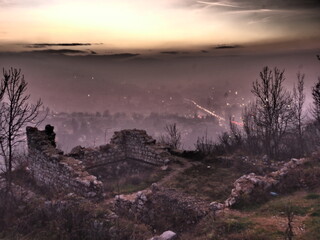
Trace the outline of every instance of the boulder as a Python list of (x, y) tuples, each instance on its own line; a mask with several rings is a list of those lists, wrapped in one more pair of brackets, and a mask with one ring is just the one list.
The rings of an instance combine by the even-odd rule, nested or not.
[(159, 236), (155, 236), (152, 238), (148, 240), (172, 240), (176, 239), (177, 235), (177, 234), (172, 231), (169, 230), (164, 232)]

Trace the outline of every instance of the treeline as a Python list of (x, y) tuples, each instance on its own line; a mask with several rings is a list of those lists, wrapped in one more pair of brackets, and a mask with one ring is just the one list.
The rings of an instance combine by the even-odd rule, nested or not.
[(236, 151), (239, 151), (245, 154), (264, 155), (266, 159), (283, 159), (293, 157), (301, 157), (317, 149), (320, 143), (320, 76), (312, 88), (312, 92), (313, 104), (311, 109), (306, 111), (305, 102), (305, 90), (304, 83), (305, 75), (299, 72), (292, 91), (287, 90), (284, 86), (285, 76), (285, 71), (277, 68), (272, 69), (265, 66), (259, 74), (259, 79), (253, 82), (251, 91), (254, 96), (254, 100), (246, 106), (242, 114), (243, 126), (239, 127), (230, 119), (230, 130), (221, 135), (218, 142), (213, 142), (207, 136), (197, 139), (196, 148), (205, 155), (214, 154), (232, 153)]

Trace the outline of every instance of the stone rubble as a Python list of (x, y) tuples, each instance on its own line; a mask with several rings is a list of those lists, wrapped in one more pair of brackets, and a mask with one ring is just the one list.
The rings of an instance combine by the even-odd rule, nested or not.
[(173, 189), (169, 189), (157, 186), (156, 184), (151, 185), (152, 190), (140, 191), (132, 197), (132, 195), (128, 197), (124, 195), (118, 195), (115, 199), (115, 208), (117, 214), (137, 219), (142, 222), (150, 224), (155, 223), (163, 214), (169, 219), (171, 218), (179, 221), (179, 228), (185, 228), (196, 223), (209, 213), (209, 208), (208, 203), (199, 199), (182, 193)]
[(253, 173), (248, 174), (244, 175), (237, 179), (234, 183), (234, 187), (231, 191), (230, 196), (226, 199), (224, 203), (212, 202), (209, 207), (215, 211), (222, 210), (222, 209), (231, 207), (240, 201), (243, 197), (247, 197), (254, 194), (254, 192), (258, 190), (262, 190), (266, 192), (270, 190), (274, 187), (281, 183), (281, 180), (292, 170), (308, 161), (309, 160), (304, 158), (300, 159), (292, 159), (283, 165), (280, 169), (269, 174), (265, 176), (259, 176)]
[(172, 240), (176, 239), (177, 235), (175, 232), (169, 230), (164, 232), (159, 236), (156, 236), (148, 240)]

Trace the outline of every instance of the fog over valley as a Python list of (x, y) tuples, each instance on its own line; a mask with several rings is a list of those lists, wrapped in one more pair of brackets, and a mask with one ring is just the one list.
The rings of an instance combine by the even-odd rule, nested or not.
[[(41, 98), (50, 113), (46, 123), (50, 123), (56, 126), (58, 137), (62, 149), (69, 150), (74, 146), (79, 144), (92, 146), (107, 143), (115, 130), (130, 128), (146, 129), (148, 133), (158, 138), (163, 134), (166, 124), (176, 123), (182, 131), (182, 140), (184, 148), (193, 149), (197, 138), (206, 134), (214, 140), (229, 127), (228, 118), (232, 117), (235, 121), (241, 122), (241, 115), (244, 108), (252, 98), (251, 88), (252, 82), (259, 77), (259, 73), (264, 66), (275, 67), (285, 70), (285, 86), (291, 91), (298, 72), (306, 73), (305, 86), (307, 97), (306, 111), (310, 102), (310, 92), (312, 84), (320, 73), (315, 52), (306, 50), (294, 52), (288, 51), (252, 53), (243, 49), (223, 47), (212, 52), (188, 53), (169, 51), (156, 54), (124, 54), (102, 55), (71, 55), (43, 52), (39, 53), (31, 52), (5, 53), (0, 54), (0, 61), (4, 68), (14, 67), (22, 69), (29, 86), (29, 90), (33, 99)], [(221, 122), (217, 116), (226, 119)]]

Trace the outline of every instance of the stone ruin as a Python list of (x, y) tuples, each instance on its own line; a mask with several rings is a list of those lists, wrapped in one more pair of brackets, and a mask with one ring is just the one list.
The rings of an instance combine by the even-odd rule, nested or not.
[(89, 169), (95, 168), (107, 165), (111, 165), (115, 166), (125, 161), (132, 161), (141, 164), (145, 164), (153, 166), (161, 166), (169, 162), (166, 158), (169, 154), (166, 148), (156, 144), (155, 140), (148, 136), (146, 132), (142, 130), (123, 130), (115, 133), (110, 143), (96, 148), (84, 148), (79, 146), (73, 149), (70, 154), (66, 155), (60, 150), (56, 148), (55, 139), (55, 134), (52, 126), (47, 125), (45, 130), (41, 131), (36, 128), (30, 127), (26, 128), (29, 154), (29, 163), (30, 169), (37, 184), (41, 186), (46, 186), (56, 190), (68, 193), (75, 193), (83, 197), (98, 199), (103, 197), (103, 183), (97, 180), (97, 177), (89, 173)]
[[(55, 134), (52, 126), (46, 126), (45, 130), (40, 131), (36, 128), (27, 127), (27, 134), (30, 169), (37, 184), (59, 190), (68, 193), (74, 193), (90, 199), (100, 199), (104, 198), (103, 183), (89, 171), (95, 168), (102, 168), (106, 166), (117, 166), (125, 162), (132, 162), (143, 165), (149, 165), (155, 167), (167, 164), (169, 155), (167, 148), (157, 144), (144, 130), (126, 130), (115, 132), (110, 144), (94, 148), (75, 147), (67, 156), (57, 149), (55, 143)], [(234, 206), (244, 198), (249, 198), (257, 192), (270, 192), (275, 187), (279, 186), (290, 172), (309, 161), (309, 159), (292, 159), (278, 170), (263, 176), (259, 176), (253, 173), (242, 176), (234, 182), (234, 186), (228, 198), (223, 203), (215, 202), (210, 203), (197, 198), (186, 195), (176, 190), (160, 187), (154, 184), (149, 189), (130, 195), (117, 195), (114, 202), (116, 214), (132, 218), (156, 227), (172, 228), (179, 232), (189, 228), (211, 212), (215, 213), (224, 209)]]
[(209, 204), (201, 199), (181, 192), (174, 189), (172, 189), (161, 187), (155, 183), (151, 185), (151, 190), (145, 190), (129, 196), (121, 195), (117, 195), (115, 198), (115, 209), (117, 214), (125, 216), (132, 219), (137, 219), (142, 222), (150, 225), (157, 229), (166, 228), (174, 229), (176, 231), (182, 232), (198, 222), (209, 213), (210, 208)]
[(134, 130), (124, 130), (117, 132), (115, 132), (109, 144), (94, 148), (86, 148), (79, 146), (72, 149), (69, 155), (82, 161), (84, 165), (87, 169), (103, 166), (110, 164), (126, 161), (132, 161), (155, 166), (162, 166), (168, 163), (168, 158), (169, 154), (165, 146), (156, 144), (156, 140), (151, 137), (143, 130), (132, 129)]
[[(237, 179), (234, 183), (234, 187), (231, 191), (231, 193), (227, 199), (223, 203), (213, 202), (210, 205), (212, 209), (216, 211), (221, 210), (225, 208), (229, 208), (234, 206), (240, 202), (244, 199), (248, 200), (258, 192), (263, 193), (267, 193), (279, 187), (287, 176), (291, 173), (290, 172), (311, 160), (307, 158), (296, 159), (294, 158), (288, 162), (283, 165), (279, 170), (272, 172), (264, 176), (260, 176), (253, 173), (248, 174), (244, 175)], [(254, 199), (251, 200), (254, 201)]]
[(214, 202), (208, 203), (199, 199), (186, 195), (173, 189), (168, 189), (159, 187), (155, 184), (152, 185), (151, 190), (142, 191), (132, 196), (118, 195), (115, 199), (115, 207), (117, 214), (128, 216), (126, 217), (136, 218), (145, 223), (157, 223), (157, 219), (165, 212), (165, 216), (174, 216), (174, 220), (178, 220), (180, 227), (174, 226), (174, 221), (167, 219), (167, 222), (171, 224), (169, 227), (179, 231), (183, 228), (187, 228), (200, 220), (210, 212), (214, 214), (224, 209), (233, 207), (244, 199), (255, 201), (254, 196), (255, 194), (268, 193), (282, 184), (285, 179), (291, 172), (309, 161), (309, 159), (303, 158), (300, 159), (292, 159), (286, 163), (278, 170), (270, 173), (264, 176), (260, 176), (253, 173), (242, 176), (235, 181), (234, 186), (228, 198), (223, 202)]

